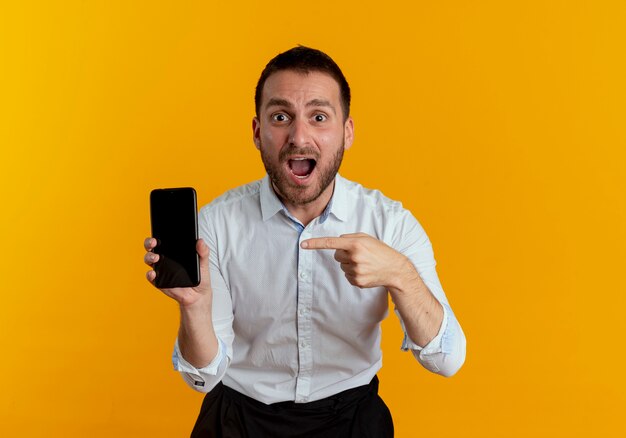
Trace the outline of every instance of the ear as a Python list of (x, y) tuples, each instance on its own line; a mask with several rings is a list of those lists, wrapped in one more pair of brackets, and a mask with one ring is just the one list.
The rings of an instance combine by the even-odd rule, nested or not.
[(257, 117), (254, 117), (252, 121), (253, 137), (253, 142), (254, 142), (257, 149), (260, 150), (261, 143), (260, 138), (260, 123)]
[(353, 120), (350, 116), (346, 121), (344, 125), (344, 149), (346, 150), (350, 148), (353, 142), (354, 138), (354, 125)]

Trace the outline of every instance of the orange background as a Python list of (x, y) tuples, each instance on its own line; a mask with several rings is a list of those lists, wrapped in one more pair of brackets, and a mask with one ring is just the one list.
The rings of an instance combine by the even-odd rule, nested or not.
[(337, 60), (351, 83), (357, 140), (346, 156), (341, 174), (400, 200), (419, 218), (432, 239), (443, 285), (469, 340), (466, 366), (451, 380), (429, 374), (400, 349), (399, 325), (393, 316), (385, 322), (382, 394), (393, 411), (398, 437), (428, 436), (515, 437), (625, 436), (626, 379), (624, 375), (626, 210), (626, 56), (626, 3), (619, 1), (405, 2), (229, 2), (94, 1), (4, 2), (0, 9), (0, 175), (1, 181), (0, 436), (187, 437), (203, 397), (187, 388), (169, 363), (178, 322), (176, 305), (145, 282), (141, 242), (149, 232), (148, 197), (151, 188), (194, 185), (203, 205), (226, 190), (263, 176), (263, 167), (251, 140), (254, 86), (263, 66), (272, 56), (299, 43), (323, 49)]

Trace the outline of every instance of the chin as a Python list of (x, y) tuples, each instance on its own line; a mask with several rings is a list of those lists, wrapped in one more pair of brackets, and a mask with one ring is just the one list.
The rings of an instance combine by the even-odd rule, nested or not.
[(319, 187), (310, 186), (306, 187), (298, 186), (300, 187), (282, 187), (278, 185), (278, 189), (280, 192), (280, 196), (289, 203), (297, 205), (305, 205), (313, 202), (319, 198), (322, 192)]

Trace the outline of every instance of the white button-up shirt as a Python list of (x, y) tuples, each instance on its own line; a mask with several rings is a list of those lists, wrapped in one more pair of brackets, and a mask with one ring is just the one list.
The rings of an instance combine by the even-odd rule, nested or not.
[(413, 343), (405, 332), (402, 348), (410, 351), (426, 369), (444, 375), (452, 375), (461, 367), (465, 357), (465, 337), (449, 305), (437, 276), (431, 243), (420, 224), (400, 203), (387, 198), (378, 191), (366, 189), (337, 175), (332, 198), (322, 215), (304, 226), (288, 212), (274, 192), (269, 177), (229, 191), (200, 210), (198, 231), (210, 248), (210, 272), (213, 295), (213, 325), (219, 341), (218, 355), (208, 366), (199, 370), (184, 360), (176, 343), (173, 356), (174, 366), (193, 389), (208, 393), (221, 379), (225, 385), (264, 403), (287, 401), (304, 402), (318, 400), (348, 389), (369, 383), (382, 365), (380, 323), (388, 314), (388, 292), (382, 287), (361, 289), (349, 283), (334, 256), (334, 250), (306, 250), (299, 247), (305, 239), (363, 232), (377, 238), (409, 258), (432, 293), (443, 304), (444, 316), (440, 330), (434, 339), (423, 348)]

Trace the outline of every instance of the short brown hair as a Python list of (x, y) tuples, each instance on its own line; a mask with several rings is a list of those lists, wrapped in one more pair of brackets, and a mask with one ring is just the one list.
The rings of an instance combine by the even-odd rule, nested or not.
[(255, 92), (255, 111), (258, 118), (260, 111), (263, 87), (268, 77), (277, 72), (287, 70), (292, 70), (306, 74), (313, 71), (326, 73), (336, 80), (340, 88), (340, 95), (342, 108), (344, 116), (344, 120), (348, 119), (350, 108), (350, 100), (351, 98), (349, 85), (341, 70), (331, 57), (319, 50), (303, 46), (297, 46), (274, 57), (266, 66), (262, 72), (257, 84)]

